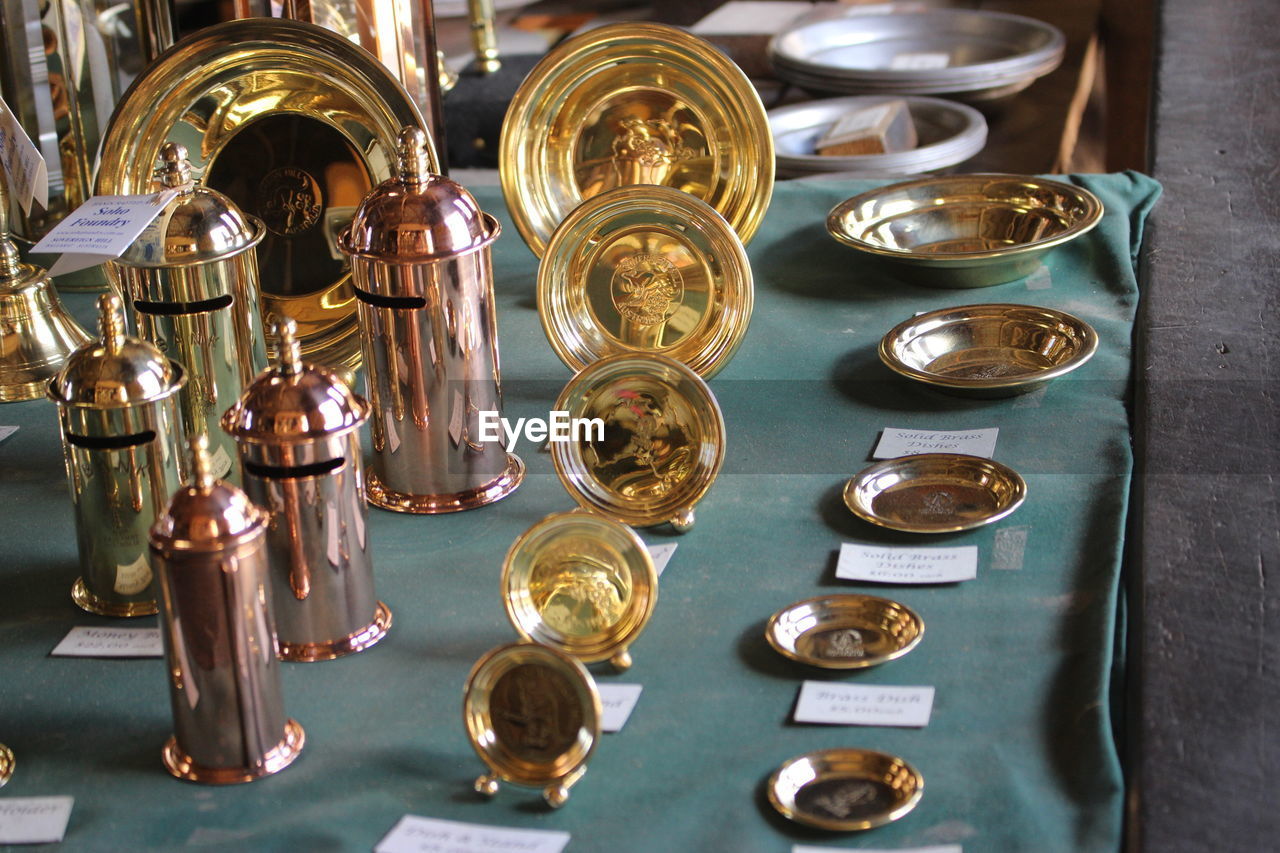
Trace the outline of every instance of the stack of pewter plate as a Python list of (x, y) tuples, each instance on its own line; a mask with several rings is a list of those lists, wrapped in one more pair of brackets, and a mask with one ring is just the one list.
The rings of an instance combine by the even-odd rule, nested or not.
[(896, 9), (878, 12), (859, 12), (855, 9), (831, 18), (826, 12), (816, 19), (807, 15), (774, 38), (769, 50), (778, 77), (809, 91), (840, 94), (953, 95), (969, 100), (991, 100), (1018, 92), (1061, 64), (1065, 40), (1060, 30), (1046, 23), (1018, 15), (957, 9)]

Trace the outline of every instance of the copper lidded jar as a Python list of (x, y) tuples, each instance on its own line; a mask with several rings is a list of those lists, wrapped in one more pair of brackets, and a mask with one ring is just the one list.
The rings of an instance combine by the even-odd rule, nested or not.
[(122, 302), (115, 294), (99, 297), (101, 339), (78, 348), (48, 386), (48, 395), (58, 406), (69, 485), (74, 509), (82, 575), (74, 584), (72, 597), (82, 609), (104, 616), (133, 617), (157, 612), (148, 553), (148, 531), (182, 480), (181, 429), (176, 397), (185, 382), (184, 370), (149, 343), (125, 335)]
[(236, 440), (244, 490), (271, 517), (267, 537), (280, 657), (293, 661), (327, 660), (367, 648), (383, 638), (393, 619), (390, 610), (375, 597), (368, 536), (364, 481), (358, 431), (368, 416), (368, 404), (351, 390), (334, 371), (301, 362), (295, 323), (290, 319), (275, 326), (277, 364), (252, 382), (222, 420), (222, 428)]
[(262, 327), (256, 247), (266, 233), (262, 221), (245, 215), (223, 194), (193, 182), (185, 147), (169, 142), (161, 148), (160, 188), (179, 190), (154, 221), (109, 269), (130, 301), (139, 335), (157, 346), (187, 369), (187, 384), (179, 397), (186, 435), (207, 434), (215, 476), (236, 478), (234, 440), (218, 428), (220, 417), (236, 400), (241, 392), (268, 364)]
[(498, 221), (481, 211), (471, 194), (456, 182), (427, 172), (426, 135), (418, 128), (406, 128), (401, 132), (398, 174), (375, 188), (362, 202), (349, 229), (339, 237), (339, 249), (350, 255), (372, 418), (373, 459), (367, 485), (370, 502), (385, 509), (414, 513), (441, 513), (480, 507), (510, 494), (524, 478), (524, 464), (497, 441), (480, 441), (482, 412), (495, 423), (501, 416), (501, 390), (490, 247), (500, 232)]

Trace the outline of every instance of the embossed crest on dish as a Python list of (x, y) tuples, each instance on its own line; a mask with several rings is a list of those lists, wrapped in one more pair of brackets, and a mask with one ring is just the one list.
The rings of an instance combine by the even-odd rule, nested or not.
[(779, 813), (793, 821), (825, 830), (854, 831), (869, 829), (895, 821), (910, 812), (918, 804), (923, 792), (923, 779), (918, 771), (902, 759), (885, 753), (853, 748), (816, 750), (787, 761), (770, 777), (766, 786), (769, 801)]
[(863, 594), (838, 594), (799, 601), (775, 613), (766, 626), (765, 635), (770, 645), (784, 657), (813, 666), (830, 669), (859, 669), (873, 666), (902, 657), (917, 646), (924, 634), (924, 623), (913, 610), (893, 600)]

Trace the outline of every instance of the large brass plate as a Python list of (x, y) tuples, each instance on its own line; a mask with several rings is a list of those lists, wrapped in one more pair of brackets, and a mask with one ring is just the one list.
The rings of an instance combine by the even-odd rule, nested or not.
[(864, 594), (836, 594), (799, 601), (775, 613), (767, 624), (765, 634), (770, 645), (780, 654), (794, 661), (825, 669), (862, 669), (902, 657), (918, 645), (924, 634), (925, 624), (913, 610), (893, 600)]
[(264, 221), (268, 234), (258, 249), (264, 320), (285, 315), (297, 321), (304, 359), (347, 370), (360, 364), (360, 344), (348, 263), (336, 247), (336, 238), (368, 190), (394, 173), (398, 132), (406, 125), (422, 126), (420, 113), (402, 87), (370, 53), (318, 26), (286, 20), (258, 18), (223, 23), (197, 32), (161, 55), (124, 94), (105, 133), (97, 192), (105, 195), (149, 192), (161, 145), (170, 140), (187, 146), (194, 176), (231, 197), (242, 210)]
[(552, 232), (565, 216), (584, 200), (621, 185), (653, 184), (676, 188), (697, 196), (721, 213), (746, 244), (759, 227), (771, 197), (774, 177), (773, 145), (765, 111), (753, 86), (737, 66), (709, 43), (678, 29), (654, 23), (620, 23), (601, 27), (565, 41), (537, 64), (519, 88), (506, 114), (501, 138), (499, 166), (504, 194), (517, 229), (536, 255), (542, 256)]
[(993, 460), (961, 454), (931, 453), (885, 460), (868, 467), (847, 482), (844, 492), (844, 503), (856, 516), (876, 525), (905, 532), (940, 533), (973, 529), (1005, 518), (1019, 507), (1026, 498), (1027, 484), (1015, 470)]
[(851, 831), (870, 829), (899, 819), (914, 808), (923, 795), (923, 778), (917, 770), (901, 758), (876, 751), (852, 748), (841, 748), (814, 751), (786, 761), (768, 780), (766, 788), (769, 801), (779, 813), (793, 821), (826, 830)]
[(682, 362), (704, 377), (715, 374), (733, 356), (745, 334), (753, 308), (753, 286), (749, 260), (735, 233), (713, 208), (687, 193), (659, 185), (615, 188), (585, 201), (557, 227), (539, 268), (537, 294), (541, 322), (554, 351), (575, 371), (601, 358), (624, 352), (656, 352)]

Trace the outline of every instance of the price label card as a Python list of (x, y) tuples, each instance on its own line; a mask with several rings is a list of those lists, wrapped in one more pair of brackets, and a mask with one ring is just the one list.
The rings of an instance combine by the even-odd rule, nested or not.
[(935, 690), (932, 686), (897, 686), (863, 685), (817, 681), (806, 681), (802, 684), (794, 716), (795, 722), (849, 725), (906, 727), (925, 727), (929, 722)]
[(630, 684), (601, 683), (597, 685), (603, 708), (602, 729), (606, 732), (617, 732), (623, 728), (634, 708), (642, 691), (642, 685)]
[(872, 458), (884, 459), (928, 453), (958, 453), (989, 458), (993, 456), (998, 435), (998, 428), (992, 428), (962, 431), (917, 430), (885, 427)]
[(889, 66), (891, 70), (924, 70), (944, 68), (950, 66), (950, 54), (945, 52), (912, 52), (899, 54), (892, 58)]
[(648, 545), (647, 548), (654, 563), (656, 574), (661, 577), (677, 547), (677, 543), (659, 543), (661, 544)]
[(375, 853), (513, 853), (560, 853), (570, 840), (570, 834), (562, 831), (506, 828), (405, 815), (375, 847)]
[(76, 626), (65, 636), (51, 652), (51, 656), (120, 658), (129, 657), (163, 657), (162, 641), (159, 628), (99, 627)]
[(0, 844), (40, 844), (62, 842), (75, 799), (70, 796), (51, 796), (23, 798), (5, 797), (0, 799)]
[(841, 545), (835, 574), (840, 579), (880, 583), (903, 584), (928, 584), (951, 583), (975, 579), (977, 572), (978, 546), (930, 547), (883, 547), (845, 543)]
[(177, 195), (181, 188), (171, 188), (154, 194), (118, 196), (94, 196), (68, 215), (31, 249), (31, 253), (45, 253), (61, 255), (48, 271), (54, 276), (88, 268), (120, 256), (156, 218), (170, 199)]
[(37, 201), (43, 209), (48, 206), (48, 185), (47, 166), (38, 149), (28, 136), (9, 107), (0, 98), (0, 166), (8, 177), (8, 185), (25, 215), (30, 213), (32, 202)]
[[(857, 848), (862, 853), (963, 853), (962, 845), (955, 844), (944, 844), (922, 847), (900, 848), (891, 849), (881, 848)], [(837, 851), (846, 851), (850, 848), (838, 848), (822, 846), (804, 845), (793, 845), (791, 853), (837, 853)]]
[(0, 426), (0, 443), (11, 436), (19, 430), (19, 426)]

